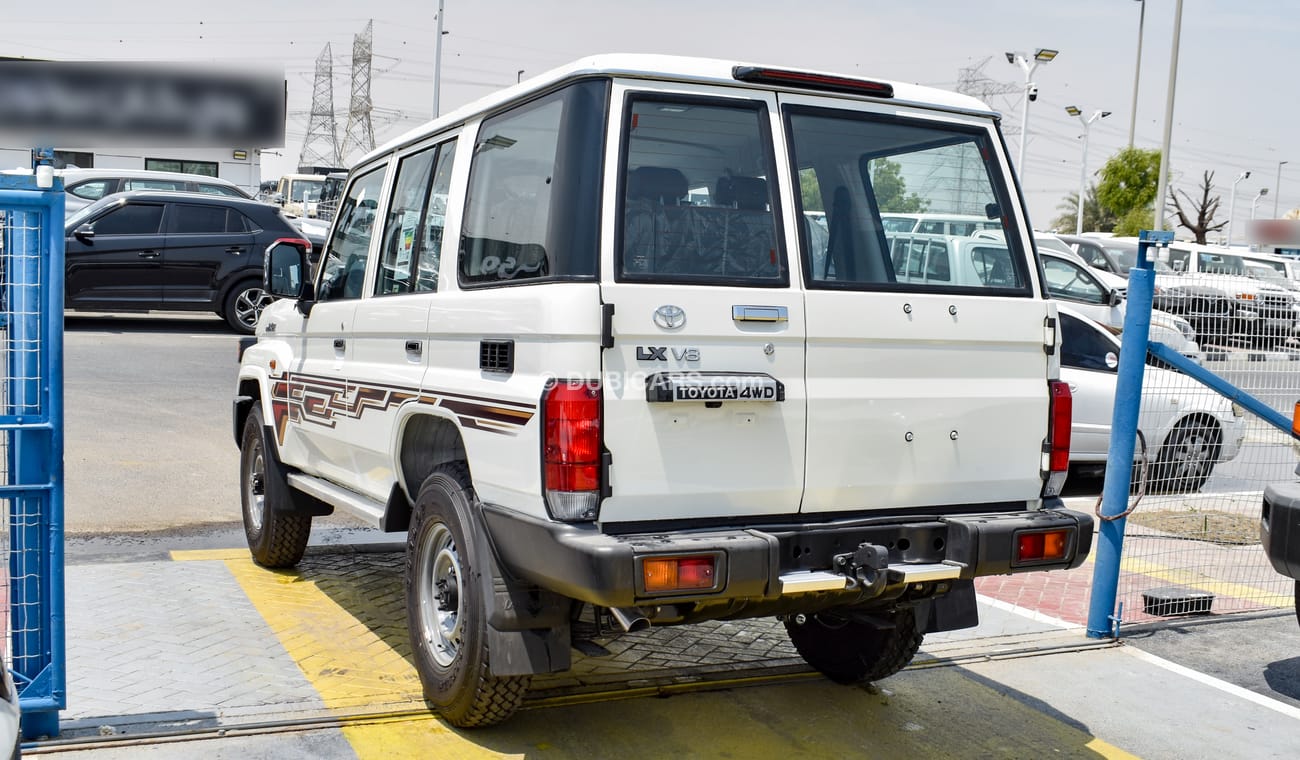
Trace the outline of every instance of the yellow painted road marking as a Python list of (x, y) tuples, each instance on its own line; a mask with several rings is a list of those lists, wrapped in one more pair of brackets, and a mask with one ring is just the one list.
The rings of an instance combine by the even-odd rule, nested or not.
[[(463, 732), (448, 726), (434, 715), (400, 715), (401, 711), (422, 707), (418, 678), (411, 664), (377, 633), (366, 626), (306, 573), (267, 570), (254, 565), (244, 551), (235, 559), (216, 553), (177, 553), (176, 558), (222, 560), (327, 707), (344, 716), (366, 709), (389, 709), (400, 714), (343, 721), (340, 730), (361, 760), (411, 758), (656, 758), (707, 757), (784, 758), (802, 756), (967, 758), (1034, 756), (1132, 758), (1125, 752), (953, 668), (908, 670), (882, 683), (882, 690), (842, 687), (819, 678), (768, 679), (761, 687), (691, 692), (689, 684), (673, 685), (670, 699), (545, 700), (496, 728)], [(1015, 727), (1013, 731), (989, 730), (991, 726)]]
[(200, 561), (249, 559), (249, 552), (245, 549), (216, 549), (214, 550), (175, 550), (170, 552), (170, 556), (173, 561)]
[(1266, 606), (1286, 608), (1294, 605), (1294, 597), (1289, 594), (1276, 594), (1246, 585), (1228, 581), (1219, 580), (1192, 570), (1166, 567), (1150, 561), (1133, 558), (1121, 560), (1120, 569), (1130, 572), (1222, 596), (1254, 601)]

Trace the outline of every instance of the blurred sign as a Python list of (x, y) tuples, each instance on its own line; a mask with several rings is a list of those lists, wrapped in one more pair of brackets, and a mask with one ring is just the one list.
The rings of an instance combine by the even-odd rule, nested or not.
[(12, 145), (97, 145), (167, 147), (224, 147), (237, 144), (272, 147), (284, 145), (286, 92), (283, 75), (265, 70), (202, 68), (180, 64), (97, 63), (0, 60), (0, 139)]
[(1267, 219), (1263, 220), (1248, 220), (1247, 225), (1247, 238), (1250, 243), (1263, 246), (1280, 247), (1300, 247), (1300, 220), (1284, 219)]

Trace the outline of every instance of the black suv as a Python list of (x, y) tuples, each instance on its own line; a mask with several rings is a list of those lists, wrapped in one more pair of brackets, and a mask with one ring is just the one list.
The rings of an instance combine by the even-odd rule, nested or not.
[(259, 313), (271, 299), (262, 289), (263, 251), (278, 239), (303, 239), (303, 233), (281, 214), (280, 208), (252, 200), (196, 193), (137, 191), (109, 196), (77, 212), (66, 221), (66, 308), (103, 311), (179, 310), (217, 312), (235, 331), (253, 333)]

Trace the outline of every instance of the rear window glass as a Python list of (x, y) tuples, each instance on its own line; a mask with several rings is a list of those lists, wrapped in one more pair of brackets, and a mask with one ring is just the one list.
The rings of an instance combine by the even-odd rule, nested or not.
[[(785, 285), (788, 278), (779, 244), (770, 141), (766, 128), (766, 110), (759, 104), (733, 106), (695, 100), (643, 99), (632, 100), (624, 128), (627, 135), (622, 176), (622, 218), (619, 278), (624, 280), (761, 285)], [(821, 227), (821, 220), (812, 214), (802, 217), (805, 226)]]
[[(909, 118), (805, 107), (788, 107), (787, 121), (799, 176), (801, 213), (824, 212), (827, 234), (823, 237), (802, 229), (803, 261), (811, 288), (899, 290), (964, 289), (1029, 292), (1028, 266), (1015, 234), (1007, 235), (1006, 214), (1011, 205), (987, 130)], [(1011, 245), (990, 238), (1010, 239)]]

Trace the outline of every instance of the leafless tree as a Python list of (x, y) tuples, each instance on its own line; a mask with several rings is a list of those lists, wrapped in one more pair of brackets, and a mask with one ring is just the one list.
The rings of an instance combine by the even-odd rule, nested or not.
[[(1220, 230), (1228, 224), (1227, 220), (1214, 224), (1213, 220), (1221, 202), (1221, 197), (1217, 195), (1211, 198), (1214, 172), (1206, 170), (1200, 187), (1200, 199), (1195, 199), (1184, 190), (1169, 193), (1178, 216), (1179, 224), (1193, 233), (1198, 244), (1205, 244), (1207, 233)], [(1191, 220), (1178, 198), (1179, 193), (1188, 201), (1188, 207), (1195, 215), (1195, 223)]]

